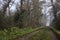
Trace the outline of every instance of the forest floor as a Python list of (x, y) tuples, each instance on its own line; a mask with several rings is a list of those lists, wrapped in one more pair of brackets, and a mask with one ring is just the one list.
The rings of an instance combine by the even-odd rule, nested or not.
[(13, 40), (27, 40), (38, 32), (39, 32), (39, 29), (35, 30), (34, 32), (28, 33), (28, 34), (21, 37), (18, 37)]
[[(34, 40), (34, 39), (31, 39), (31, 37), (33, 38), (34, 35), (36, 35), (36, 33), (39, 33), (40, 32), (40, 29), (38, 29), (37, 31), (34, 31), (35, 32), (30, 33), (21, 37), (18, 37), (13, 40)], [(48, 33), (51, 37), (50, 39), (47, 39), (47, 40), (59, 40), (57, 36), (52, 30), (48, 29)], [(43, 39), (39, 39), (39, 40), (43, 40)], [(44, 36), (39, 37), (40, 38)], [(44, 34), (45, 35), (45, 34)], [(36, 39), (35, 40), (36, 40)]]
[(49, 30), (49, 34), (51, 34), (51, 40), (60, 40), (56, 37), (58, 36), (51, 30)]

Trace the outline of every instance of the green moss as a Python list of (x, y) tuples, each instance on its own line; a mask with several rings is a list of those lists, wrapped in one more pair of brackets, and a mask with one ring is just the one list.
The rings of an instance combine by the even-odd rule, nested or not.
[(0, 32), (0, 40), (13, 40), (11, 39), (18, 37), (16, 36), (21, 36), (25, 34), (33, 31), (34, 30), (36, 29), (28, 28), (29, 27), (25, 28), (22, 28), (20, 29), (16, 27), (12, 27), (10, 30), (10, 31), (6, 29), (5, 29), (1, 31)]
[(52, 27), (53, 31), (54, 31), (59, 35), (60, 35), (60, 31), (55, 28)]

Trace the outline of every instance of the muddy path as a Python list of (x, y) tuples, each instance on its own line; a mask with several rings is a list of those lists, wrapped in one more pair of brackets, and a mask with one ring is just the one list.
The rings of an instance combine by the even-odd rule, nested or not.
[(18, 37), (12, 40), (27, 40), (38, 32), (42, 29), (45, 29), (43, 28), (38, 28), (38, 29), (30, 33), (28, 33), (25, 35)]
[(48, 28), (50, 35), (51, 33), (52, 39), (53, 40), (60, 40), (60, 35), (57, 34), (52, 28)]
[[(12, 40), (29, 40), (30, 36), (31, 37), (40, 31), (40, 29), (37, 29), (36, 31), (29, 33), (21, 37), (18, 37)], [(48, 28), (48, 33), (52, 36), (51, 39), (52, 40), (60, 40), (60, 39), (59, 35), (50, 28)]]

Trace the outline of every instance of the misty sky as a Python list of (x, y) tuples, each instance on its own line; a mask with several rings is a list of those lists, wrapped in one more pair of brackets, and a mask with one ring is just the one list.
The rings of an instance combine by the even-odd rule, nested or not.
[[(17, 6), (17, 4), (20, 5), (19, 1), (20, 2), (20, 0), (13, 0), (11, 1), (9, 6), (11, 11), (12, 10), (12, 12), (16, 11), (16, 6)], [(7, 0), (0, 0), (0, 11), (2, 9), (3, 6), (7, 2)], [(50, 0), (46, 0), (46, 2), (50, 2)], [(45, 0), (40, 0), (40, 1), (45, 1)], [(54, 2), (55, 0), (53, 0)], [(14, 2), (14, 3), (13, 2)], [(13, 3), (13, 4), (12, 4)]]
[[(20, 6), (20, 0), (12, 0), (9, 5), (9, 7), (11, 12), (15, 12), (16, 10), (16, 6)], [(6, 2), (7, 4), (7, 0), (0, 0), (0, 10), (4, 9), (3, 8), (3, 4), (4, 6)], [(7, 7), (7, 9), (8, 9), (8, 8)]]

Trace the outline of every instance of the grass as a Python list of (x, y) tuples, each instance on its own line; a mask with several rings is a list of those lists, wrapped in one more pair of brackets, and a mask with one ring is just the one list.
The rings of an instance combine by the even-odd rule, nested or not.
[(18, 37), (16, 36), (21, 36), (28, 33), (34, 31), (32, 30), (36, 30), (36, 27), (35, 29), (27, 27), (28, 28), (22, 28), (20, 29), (16, 27), (12, 27), (10, 31), (6, 29), (2, 30), (1, 32), (0, 30), (0, 40), (13, 40), (11, 39)]
[(60, 35), (60, 31), (55, 29), (54, 29), (58, 35)]
[(47, 29), (43, 29), (41, 30), (30, 38), (28, 39), (31, 40), (51, 40), (51, 35), (49, 34)]
[(60, 31), (55, 28), (52, 27), (53, 30), (59, 35), (60, 35)]
[(60, 36), (60, 31), (55, 29), (55, 30)]
[[(21, 28), (21, 29), (17, 27), (12, 27), (10, 30), (10, 31), (6, 29), (5, 29), (1, 31), (0, 32), (0, 40), (11, 40), (19, 36), (22, 36), (26, 34), (34, 31), (40, 28), (33, 28), (29, 27), (25, 28)], [(39, 30), (39, 32), (38, 32), (30, 38), (28, 39), (31, 40), (51, 40), (51, 36), (48, 32), (48, 29), (46, 28)]]

